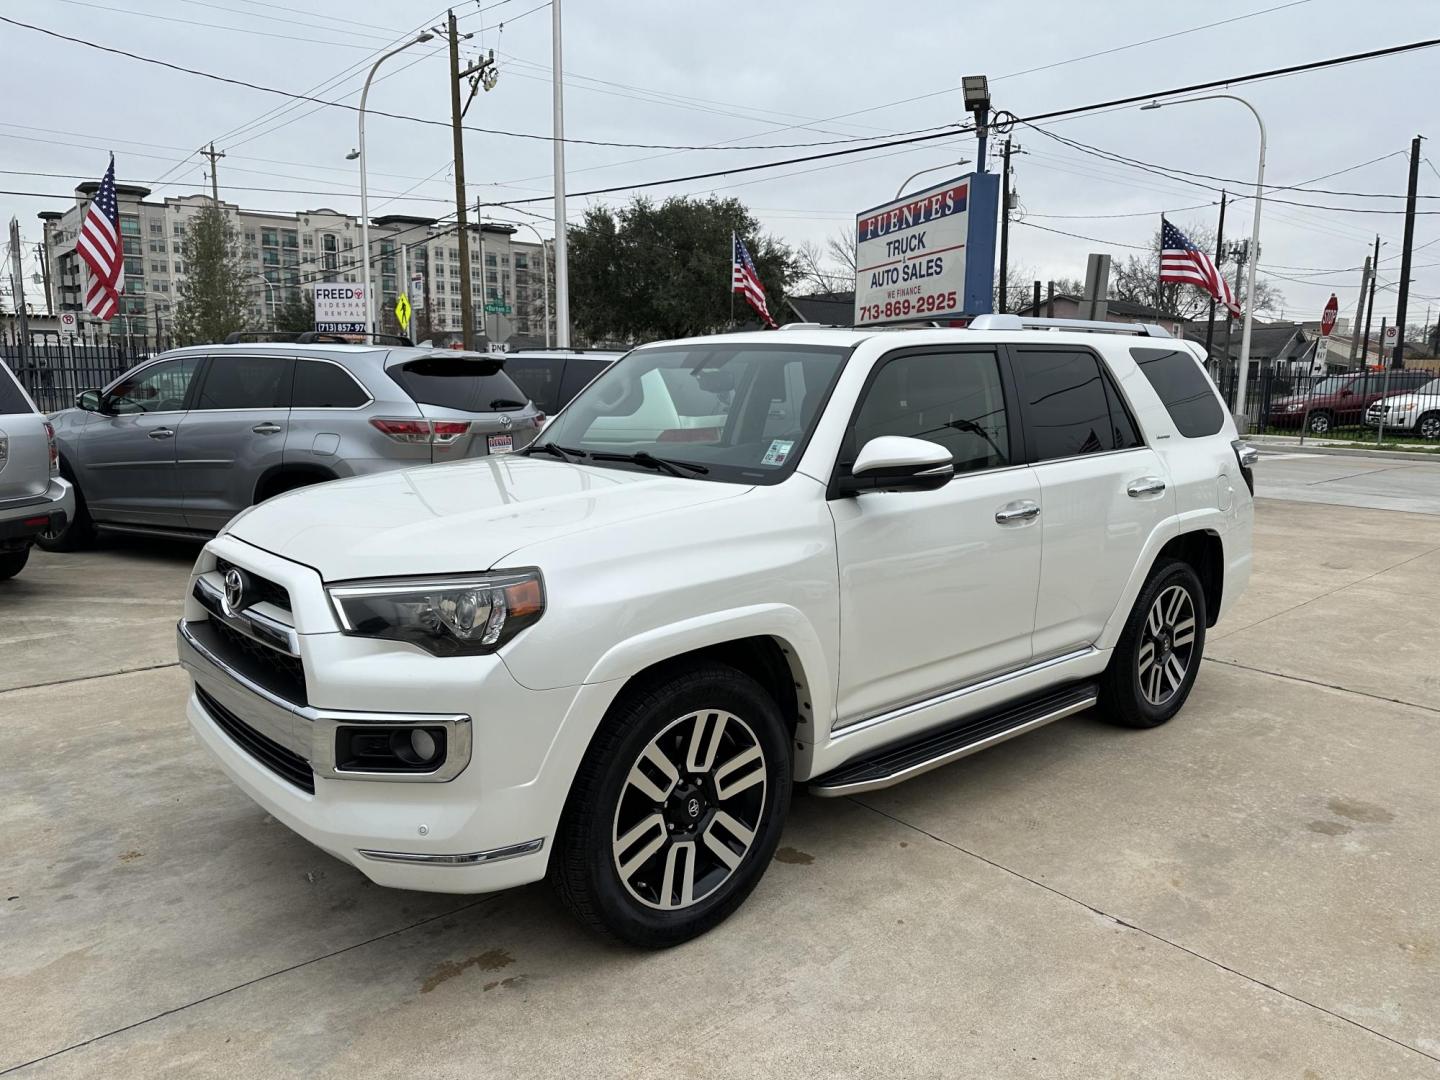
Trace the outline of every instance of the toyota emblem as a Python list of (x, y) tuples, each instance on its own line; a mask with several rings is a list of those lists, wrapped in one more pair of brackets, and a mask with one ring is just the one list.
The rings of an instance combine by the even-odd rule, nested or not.
[(506, 414), (502, 414), (499, 421), (502, 428), (509, 429), (512, 425), (512, 421), (510, 416)]
[(245, 602), (245, 577), (238, 569), (232, 567), (226, 570), (223, 577), (224, 589), (224, 606), (227, 610), (227, 614), (233, 614), (243, 609)]

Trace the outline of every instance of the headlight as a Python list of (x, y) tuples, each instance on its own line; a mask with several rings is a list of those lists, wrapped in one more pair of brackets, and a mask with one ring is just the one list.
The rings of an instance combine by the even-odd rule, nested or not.
[(1395, 406), (1397, 411), (1412, 412), (1417, 408), (1417, 403), (1413, 402), (1404, 402)]
[(437, 656), (473, 655), (491, 653), (540, 618), (545, 608), (543, 580), (537, 568), (441, 578), (403, 578), (350, 582), (326, 587), (344, 633), (354, 636), (394, 640), (414, 644)]
[(1305, 407), (1304, 403), (1291, 403), (1286, 406), (1286, 411), (1291, 412), (1296, 412), (1303, 411)]

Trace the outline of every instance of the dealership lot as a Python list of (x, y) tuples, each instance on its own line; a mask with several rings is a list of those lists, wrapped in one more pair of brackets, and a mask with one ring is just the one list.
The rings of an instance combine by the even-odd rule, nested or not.
[[(724, 1075), (1323, 1077), (1440, 1076), (1440, 904), (1436, 642), (1440, 618), (1440, 465), (1272, 455), (1259, 468), (1259, 503), (1255, 579), (1239, 607), (1213, 632), (1194, 697), (1174, 723), (1149, 733), (1113, 729), (1084, 714), (891, 790), (846, 800), (797, 799), (776, 863), (751, 900), (713, 934), (654, 955), (604, 946), (580, 931), (542, 886), (487, 898), (386, 892), (266, 818), (206, 758), (187, 733), (172, 632), (194, 546), (119, 539), (84, 555), (37, 555), (24, 575), (0, 587), (0, 917), (0, 1068), (23, 1076)], [(1375, 507), (1380, 499), (1407, 499), (1406, 512)]]

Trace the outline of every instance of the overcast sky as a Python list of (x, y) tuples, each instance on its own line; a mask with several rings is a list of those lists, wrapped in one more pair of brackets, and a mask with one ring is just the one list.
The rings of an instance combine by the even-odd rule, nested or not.
[[(1113, 0), (1104, 4), (923, 0), (893, 6), (844, 0), (720, 3), (564, 0), (567, 138), (684, 145), (802, 143), (911, 131), (964, 120), (958, 86), (962, 73), (988, 73), (996, 106), (1023, 115), (1440, 36), (1440, 5), (1431, 0), (1220, 0), (1201, 6)], [(249, 208), (358, 210), (355, 112), (309, 105), (104, 53), (0, 22), (0, 188), (55, 194), (55, 199), (0, 194), (0, 213), (19, 216), (25, 239), (39, 240), (39, 210), (64, 207), (75, 181), (46, 173), (98, 178), (113, 147), (119, 181), (151, 184), (157, 195), (191, 193), (209, 186), (196, 146), (216, 141), (222, 197)], [(285, 90), (354, 102), (375, 49), (422, 26), (426, 5), (378, 0), (114, 0), (4, 0), (0, 14), (116, 48)], [(1344, 191), (1404, 194), (1409, 140), (1433, 122), (1440, 83), (1440, 49), (1237, 87), (1261, 111), (1270, 132), (1267, 182), (1294, 185), (1389, 154), (1384, 160), (1311, 185)], [(1024, 221), (1094, 239), (1073, 239), (1020, 224), (1012, 228), (1012, 262), (1041, 278), (1083, 276), (1085, 253), (1145, 244), (1165, 209), (1180, 226), (1214, 223), (1217, 192), (1090, 157), (1036, 131), (1018, 127), (1015, 172)], [(856, 211), (889, 199), (907, 175), (976, 155), (973, 135), (951, 140), (649, 190), (651, 197), (714, 192), (743, 198), (770, 232), (790, 242), (821, 239), (852, 221)], [(1360, 265), (1378, 230), (1383, 242), (1381, 283), (1397, 280), (1403, 217), (1266, 203), (1260, 267), (1304, 281), (1270, 279), (1286, 295), (1286, 317), (1315, 320), (1333, 288), (1345, 315), (1354, 305), (1360, 273), (1316, 274)], [(1253, 183), (1257, 146), (1255, 121), (1237, 102), (1209, 101), (1146, 112), (1131, 108), (1057, 122), (1053, 133), (1144, 162), (1225, 178), (1232, 192)], [(550, 9), (535, 0), (457, 4), (468, 52), (495, 49), (500, 82), (472, 105), (466, 124), (550, 135)], [(372, 116), (367, 131), (372, 214), (453, 212), (452, 144), (447, 128)], [(565, 154), (571, 192), (821, 152), (826, 149), (665, 151), (570, 144)], [(552, 169), (550, 142), (471, 132), (465, 138), (470, 199), (503, 200), (548, 194)], [(370, 94), (370, 107), (444, 122), (449, 116), (445, 54), (438, 40), (387, 61)], [(1440, 298), (1440, 198), (1421, 201), (1415, 259), (1411, 320)], [(1404, 201), (1276, 192), (1297, 202), (1400, 211)], [(1252, 202), (1233, 203), (1226, 235), (1248, 236)], [(497, 211), (493, 217), (530, 221), (550, 236), (552, 205), (532, 206), (544, 219)], [(1420, 193), (1440, 197), (1440, 174), (1427, 163), (1421, 166)], [(1396, 292), (1377, 296), (1376, 317), (1394, 312)], [(576, 197), (568, 205), (572, 222), (597, 199)], [(1087, 59), (1076, 59), (1171, 33), (1177, 36)], [(326, 194), (263, 192), (245, 188), (305, 189)], [(916, 185), (946, 178), (941, 168)]]

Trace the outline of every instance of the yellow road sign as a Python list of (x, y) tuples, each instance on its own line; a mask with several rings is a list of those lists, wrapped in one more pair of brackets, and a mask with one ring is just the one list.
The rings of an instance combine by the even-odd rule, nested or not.
[(412, 309), (408, 296), (402, 293), (397, 300), (394, 310), (398, 322), (402, 330), (407, 330), (411, 319)]

